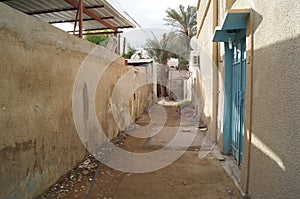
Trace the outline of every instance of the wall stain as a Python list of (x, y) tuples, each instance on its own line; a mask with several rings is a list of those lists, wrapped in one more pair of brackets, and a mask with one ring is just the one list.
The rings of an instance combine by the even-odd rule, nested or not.
[(21, 151), (27, 151), (33, 148), (34, 148), (34, 142), (33, 144), (32, 140), (30, 140), (25, 142), (19, 143), (15, 142), (15, 147), (8, 146), (0, 150), (0, 157), (2, 157), (6, 155), (8, 153), (15, 153)]
[(87, 127), (88, 118), (89, 110), (88, 96), (88, 92), (86, 82), (84, 82), (83, 93), (83, 112), (84, 120), (85, 130)]

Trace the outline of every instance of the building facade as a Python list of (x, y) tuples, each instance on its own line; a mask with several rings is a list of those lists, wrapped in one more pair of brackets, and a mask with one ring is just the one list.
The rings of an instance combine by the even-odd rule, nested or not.
[(198, 0), (197, 10), (198, 29), (192, 55), (192, 66), (193, 84), (198, 113), (204, 123), (211, 125), (212, 131), (211, 139), (218, 143), (223, 154), (231, 155), (239, 168), (240, 174), (237, 180), (243, 194), (251, 198), (300, 198), (300, 162), (300, 151), (298, 146), (300, 139), (300, 127), (299, 122), (300, 116), (299, 93), (300, 89), (299, 46), (300, 27), (299, 23), (300, 11), (300, 3), (296, 1), (284, 1), (280, 0), (270, 1), (246, 0)]

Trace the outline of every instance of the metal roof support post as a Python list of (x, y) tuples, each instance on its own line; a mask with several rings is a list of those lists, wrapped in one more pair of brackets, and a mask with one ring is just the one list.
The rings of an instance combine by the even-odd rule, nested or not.
[(117, 55), (118, 53), (118, 44), (119, 40), (118, 42), (118, 36), (117, 31), (114, 31), (114, 37), (116, 40), (116, 47), (114, 51)]
[(73, 34), (74, 36), (76, 32), (76, 28), (78, 19), (79, 10), (79, 6), (78, 4), (76, 15), (75, 19), (74, 23), (75, 21), (73, 30)]
[(79, 3), (79, 37), (82, 38), (83, 36), (82, 31), (83, 33), (83, 1), (85, 0), (80, 0)]
[[(93, 18), (97, 21), (101, 23), (107, 27), (111, 29), (116, 32), (118, 31), (117, 28), (108, 23), (93, 13), (83, 7), (83, 12)], [(76, 1), (72, 0), (64, 0), (75, 7), (79, 6), (78, 5)]]

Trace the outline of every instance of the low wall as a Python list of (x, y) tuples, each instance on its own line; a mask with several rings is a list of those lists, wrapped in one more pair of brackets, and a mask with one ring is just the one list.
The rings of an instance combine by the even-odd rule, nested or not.
[[(95, 46), (89, 42), (68, 34), (48, 24), (10, 8), (0, 3), (0, 91), (1, 95), (0, 102), (0, 198), (33, 198), (39, 195), (82, 160), (87, 153), (85, 148), (78, 136), (75, 126), (72, 109), (72, 97), (75, 79), (81, 65)], [(102, 116), (99, 122), (109, 138), (115, 137), (119, 131), (112, 117), (109, 105), (110, 96), (118, 79), (130, 69), (121, 64), (125, 61), (120, 57), (106, 69), (105, 75), (99, 82), (96, 100), (96, 107), (97, 115)], [(138, 111), (133, 115), (133, 120), (152, 103), (150, 88), (136, 90), (139, 103), (131, 103)], [(95, 56), (96, 61), (103, 62), (101, 56)], [(99, 64), (100, 68), (105, 66)]]

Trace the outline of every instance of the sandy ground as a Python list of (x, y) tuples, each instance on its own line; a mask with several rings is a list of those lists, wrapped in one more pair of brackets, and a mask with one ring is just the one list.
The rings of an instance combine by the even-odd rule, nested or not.
[[(140, 174), (122, 172), (108, 167), (95, 160), (91, 155), (83, 162), (71, 171), (39, 198), (65, 198), (69, 199), (80, 198), (95, 198), (106, 199), (110, 198), (121, 199), (231, 199), (242, 198), (230, 178), (224, 170), (220, 162), (212, 151), (204, 158), (199, 159), (199, 151), (206, 132), (198, 129), (196, 125), (198, 119), (194, 117), (193, 110), (188, 108), (181, 109), (177, 107), (169, 106), (165, 107), (167, 118), (162, 128), (158, 134), (152, 137), (143, 139), (130, 136), (122, 132), (113, 142), (125, 150), (140, 153), (146, 153), (160, 149), (172, 140), (178, 131), (186, 132), (186, 137), (196, 135), (194, 141), (181, 157), (172, 164), (162, 169)], [(147, 127), (152, 128), (159, 125), (152, 121), (152, 126), (149, 127), (150, 121), (149, 114), (145, 114), (136, 121), (136, 125), (127, 132), (144, 133)], [(156, 109), (152, 110), (152, 116), (156, 118), (158, 123), (162, 114), (155, 115)], [(163, 149), (166, 150), (182, 150), (180, 146), (175, 144), (175, 147)]]

